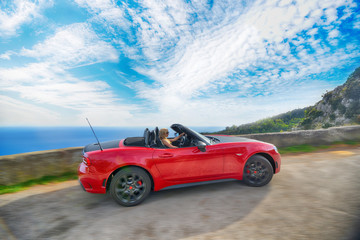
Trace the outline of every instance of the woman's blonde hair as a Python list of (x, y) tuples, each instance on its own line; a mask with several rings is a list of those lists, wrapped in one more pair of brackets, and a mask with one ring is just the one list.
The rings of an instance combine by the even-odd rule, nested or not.
[(160, 128), (159, 135), (160, 140), (161, 139), (165, 139), (166, 138), (168, 133), (168, 129), (164, 128), (162, 128), (161, 130)]

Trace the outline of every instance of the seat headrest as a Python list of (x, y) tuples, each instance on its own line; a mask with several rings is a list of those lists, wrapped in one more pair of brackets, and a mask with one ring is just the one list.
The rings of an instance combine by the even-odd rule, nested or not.
[(150, 143), (149, 142), (150, 136), (150, 132), (148, 128), (147, 127), (144, 131), (144, 137), (145, 147), (149, 147)]

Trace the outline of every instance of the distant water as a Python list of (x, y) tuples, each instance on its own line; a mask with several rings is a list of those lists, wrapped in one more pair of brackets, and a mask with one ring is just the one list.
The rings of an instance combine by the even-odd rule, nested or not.
[[(94, 135), (89, 127), (0, 127), (0, 155), (8, 155), (28, 152), (39, 151), (72, 147), (81, 147), (87, 145), (87, 144), (96, 142)], [(145, 127), (94, 127), (95, 132), (100, 142), (126, 138), (127, 137), (131, 137), (142, 136), (144, 131)], [(190, 127), (193, 129), (200, 132), (212, 132), (222, 130), (224, 127)]]

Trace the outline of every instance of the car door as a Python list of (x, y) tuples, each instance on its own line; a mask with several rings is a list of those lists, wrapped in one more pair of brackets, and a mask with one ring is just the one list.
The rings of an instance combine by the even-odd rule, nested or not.
[(173, 181), (180, 181), (196, 179), (204, 179), (213, 177), (221, 175), (223, 172), (223, 167), (224, 159), (222, 153), (217, 149), (215, 149), (210, 145), (206, 147), (206, 151), (202, 152), (196, 147), (190, 147), (171, 149), (155, 149), (153, 155), (153, 159), (155, 164), (161, 175), (164, 180)]

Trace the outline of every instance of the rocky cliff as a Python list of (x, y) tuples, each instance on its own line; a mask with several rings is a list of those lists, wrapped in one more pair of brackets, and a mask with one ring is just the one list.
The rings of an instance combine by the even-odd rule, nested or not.
[(326, 128), (334, 126), (338, 126), (356, 124), (360, 124), (360, 66), (351, 74), (343, 85), (337, 87), (333, 90), (324, 94), (323, 99), (305, 111), (305, 118), (299, 125), (299, 129), (311, 129)]

